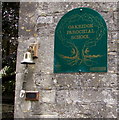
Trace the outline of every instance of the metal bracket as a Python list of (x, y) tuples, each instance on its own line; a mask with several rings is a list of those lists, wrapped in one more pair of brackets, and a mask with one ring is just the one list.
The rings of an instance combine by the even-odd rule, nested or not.
[(29, 47), (29, 49), (30, 49), (33, 56), (33, 58), (38, 58), (38, 43), (31, 43)]

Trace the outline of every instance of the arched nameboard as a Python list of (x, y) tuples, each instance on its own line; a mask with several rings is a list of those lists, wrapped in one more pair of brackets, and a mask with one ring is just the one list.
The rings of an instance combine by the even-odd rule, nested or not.
[(62, 73), (81, 72), (107, 72), (107, 27), (105, 22), (102, 16), (96, 11), (92, 9), (83, 7), (81, 8), (77, 8), (72, 10), (67, 13), (62, 17), (57, 25), (55, 32), (54, 54), (54, 73)]

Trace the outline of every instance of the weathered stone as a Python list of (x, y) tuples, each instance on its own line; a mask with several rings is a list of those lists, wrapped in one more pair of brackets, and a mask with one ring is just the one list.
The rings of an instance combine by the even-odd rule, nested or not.
[(57, 96), (56, 99), (57, 104), (64, 104), (68, 101), (65, 100), (68, 98), (68, 90), (59, 90), (61, 91), (57, 91), (56, 96)]
[(101, 81), (102, 86), (104, 86), (115, 87), (113, 86), (117, 87), (117, 74), (109, 74), (107, 75), (103, 76), (105, 75), (100, 75), (99, 78)]
[(16, 76), (16, 89), (15, 87), (16, 91), (21, 90), (22, 90), (22, 84), (24, 80), (24, 74), (22, 73), (17, 73)]
[(55, 119), (53, 120), (58, 120), (58, 116), (57, 115), (47, 114), (45, 115), (41, 115), (38, 117), (43, 118), (49, 118), (47, 119), (52, 120), (51, 118)]
[(89, 88), (83, 88), (79, 90), (73, 90), (67, 91), (69, 90), (63, 90), (57, 91), (57, 96), (56, 98), (57, 104), (74, 104), (78, 103), (83, 104), (89, 103), (104, 102), (108, 104), (112, 104), (117, 103), (117, 99), (116, 94), (117, 96), (117, 91), (116, 89), (106, 88), (102, 88), (98, 89), (94, 88), (95, 89)]
[(63, 16), (55, 16), (54, 18), (54, 22), (57, 24), (61, 18)]
[[(117, 27), (117, 22), (115, 22), (113, 18), (114, 14), (113, 16), (113, 12), (114, 11), (110, 10), (106, 12), (103, 12), (101, 13), (105, 20), (107, 24), (109, 32), (110, 31), (119, 29)], [(111, 9), (111, 8), (110, 7), (110, 9)]]
[[(108, 104), (104, 103), (106, 102), (98, 102), (96, 103), (90, 103), (89, 108), (90, 111), (92, 111), (91, 114), (93, 115), (90, 115), (94, 117), (92, 118), (116, 118), (117, 116), (116, 112), (117, 106), (117, 105), (112, 104), (114, 105), (110, 104), (112, 105)], [(108, 114), (111, 113), (113, 114)]]
[(80, 81), (81, 83), (80, 76), (81, 75), (76, 74), (72, 75), (74, 74), (71, 75), (67, 74), (58, 74), (53, 77), (57, 80), (57, 84), (56, 82), (55, 87), (58, 89), (76, 89), (77, 87), (77, 90), (80, 86)]
[(56, 104), (44, 103), (35, 102), (33, 103), (32, 104), (32, 108), (31, 109), (32, 115), (58, 115), (58, 114), (55, 108), (56, 108)]
[(116, 52), (117, 50), (117, 40), (118, 42), (117, 37), (118, 33), (116, 32), (109, 32), (108, 37), (108, 52)]
[(62, 2), (58, 2), (60, 3), (58, 5), (57, 2), (52, 3), (54, 2), (50, 2), (48, 5), (48, 9), (47, 9), (49, 13), (53, 13), (60, 12), (58, 13), (64, 12), (65, 7), (66, 3)]
[[(16, 82), (15, 103), (15, 118), (117, 118), (118, 90), (118, 70), (117, 66), (118, 62), (117, 58), (118, 54), (117, 55), (118, 31), (118, 24), (117, 26), (118, 17), (117, 2), (108, 2), (110, 3), (102, 2), (74, 2), (69, 0), (65, 0), (65, 2), (62, 1), (58, 2), (54, 2), (20, 3), (19, 35), (19, 42), (17, 56)], [(79, 8), (80, 7), (88, 7), (94, 9), (102, 15), (106, 22), (108, 30), (108, 73), (79, 73), (55, 74), (53, 73), (54, 59), (54, 41), (55, 29), (58, 22), (62, 16), (71, 10), (75, 8)], [(23, 55), (27, 50), (28, 46), (34, 42), (38, 42), (40, 46), (39, 45), (38, 52), (38, 58), (34, 59), (35, 65), (24, 65), (20, 63), (23, 59)], [(30, 90), (35, 91), (39, 91), (40, 96), (38, 101), (26, 101), (25, 98), (19, 98), (20, 92), (24, 88), (28, 91)], [(27, 84), (23, 85), (23, 83), (25, 80)]]
[(40, 95), (42, 102), (47, 103), (55, 103), (56, 93), (56, 91), (54, 90), (46, 90), (48, 91), (44, 90), (40, 93), (42, 95)]
[(27, 37), (32, 36), (33, 36), (33, 34), (37, 33), (35, 32), (35, 28), (36, 22), (35, 24), (36, 18), (35, 12), (38, 6), (38, 4), (34, 2), (35, 3), (32, 3), (28, 2), (30, 3), (24, 2), (26, 3), (21, 3), (21, 4), (20, 8), (21, 7), (20, 11), (19, 15), (20, 13), (19, 17), (20, 15), (19, 20), (20, 20), (19, 23), (19, 36), (23, 35), (24, 36), (29, 36)]
[(44, 89), (49, 90), (54, 89), (54, 85), (53, 87), (54, 84), (53, 81), (53, 77), (54, 76), (50, 75), (45, 74), (47, 75), (34, 74), (33, 76), (33, 80), (38, 88), (39, 89)]
[(57, 109), (59, 114), (59, 117), (64, 118), (109, 118), (109, 114), (109, 113), (113, 113), (110, 116), (112, 118), (116, 118), (117, 116), (116, 111), (116, 107), (117, 109), (116, 105), (109, 105), (103, 102), (96, 102), (98, 103), (82, 104), (71, 104), (57, 105)]
[(112, 73), (117, 73), (117, 53), (115, 52), (109, 52), (108, 54), (108, 58), (109, 72)]
[[(107, 86), (114, 87), (112, 86), (117, 86), (117, 77), (116, 73), (114, 74), (106, 74), (108, 73), (103, 74), (99, 73), (101, 74), (98, 73), (90, 74), (86, 73), (86, 74), (79, 75), (81, 74), (74, 75), (75, 77), (75, 79), (71, 79), (69, 80), (68, 78), (68, 74), (67, 77), (66, 75), (67, 79), (65, 79), (66, 84), (68, 84), (68, 80), (70, 84), (70, 82), (71, 80), (71, 83), (70, 88), (74, 88), (89, 87), (94, 87), (98, 88), (99, 86), (102, 87)], [(60, 83), (65, 87), (63, 83), (64, 81)], [(61, 82), (62, 80), (60, 76)]]
[(47, 38), (49, 37), (43, 38), (45, 37), (42, 38), (39, 40), (40, 46), (38, 53), (39, 60), (38, 58), (35, 63), (37, 64), (35, 64), (35, 68), (34, 72), (39, 72), (40, 71), (45, 74), (53, 73), (53, 52), (54, 54), (53, 50), (54, 52), (53, 47), (54, 49), (53, 44), (54, 46), (53, 41), (53, 37), (51, 37)]
[(53, 23), (53, 17), (52, 16), (48, 16), (44, 17), (42, 16), (37, 19), (37, 23)]

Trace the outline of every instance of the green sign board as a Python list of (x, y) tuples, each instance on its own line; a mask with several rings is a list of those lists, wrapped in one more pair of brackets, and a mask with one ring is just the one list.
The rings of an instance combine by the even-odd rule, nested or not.
[(88, 8), (77, 8), (75, 9), (74, 9), (65, 14), (60, 20), (56, 28), (55, 33), (54, 55), (54, 73), (62, 73), (81, 72), (107, 72), (107, 27), (105, 22), (101, 15), (96, 11), (92, 9)]

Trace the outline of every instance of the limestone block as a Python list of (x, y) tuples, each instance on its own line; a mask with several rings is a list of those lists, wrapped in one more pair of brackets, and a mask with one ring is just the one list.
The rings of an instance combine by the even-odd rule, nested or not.
[[(33, 71), (32, 73), (33, 69), (32, 68), (28, 66), (27, 70), (23, 70), (25, 71), (21, 73), (17, 73), (16, 78), (16, 91), (27, 90), (25, 91), (29, 91), (32, 90), (30, 91), (36, 90), (36, 86), (33, 80)], [(19, 96), (18, 94), (17, 96)]]
[[(56, 100), (57, 104), (65, 104), (67, 102), (68, 96), (68, 90), (59, 90), (61, 91), (57, 91), (56, 96)], [(70, 102), (70, 101), (69, 100), (69, 102)]]
[(103, 17), (107, 25), (108, 29), (108, 30), (112, 31), (113, 30), (117, 30), (118, 29), (116, 20), (114, 19), (113, 18), (114, 14), (112, 9), (114, 8), (111, 9), (110, 7), (110, 10), (109, 10), (106, 12), (103, 11), (100, 13)]
[(41, 100), (42, 102), (47, 103), (55, 103), (56, 93), (56, 91), (54, 90), (43, 90), (40, 92)]
[(50, 2), (48, 6), (48, 12), (51, 13), (59, 12), (63, 12), (65, 8), (65, 5), (68, 3), (61, 2), (60, 1), (58, 5), (57, 2)]
[[(81, 81), (81, 85), (79, 86), (84, 87), (92, 87), (96, 88), (100, 86), (100, 87), (103, 86), (103, 85), (100, 78), (99, 79), (99, 74), (97, 73), (89, 74), (91, 73), (84, 73), (79, 76), (79, 77)], [(104, 76), (107, 74), (103, 74)]]
[(38, 6), (38, 3), (36, 2), (37, 3), (33, 2), (35, 3), (26, 2), (24, 3), (20, 3), (20, 9), (21, 7), (20, 11), (19, 15), (20, 13), (19, 17), (20, 15), (19, 20), (19, 36), (21, 36), (21, 35), (29, 37), (29, 36), (33, 36), (33, 34), (37, 33), (35, 32), (35, 28), (36, 22), (35, 24), (36, 20), (37, 16), (36, 17), (36, 12), (35, 12)]
[(21, 109), (19, 104), (15, 104), (14, 114), (14, 118), (24, 118), (24, 115), (22, 110)]
[(117, 2), (115, 1), (108, 3), (102, 3), (101, 6), (104, 11), (117, 11)]
[[(80, 105), (68, 104), (57, 104), (56, 108), (59, 114), (59, 116), (57, 117), (62, 118), (77, 118), (75, 117), (79, 115), (77, 114), (81, 112), (81, 110), (82, 110)], [(79, 118), (81, 117), (80, 115)]]
[(54, 75), (54, 80), (58, 81), (55, 83), (57, 84), (54, 84), (56, 88), (60, 90), (61, 89), (76, 89), (77, 87), (77, 90), (80, 86), (81, 82), (80, 75), (78, 73), (74, 74), (76, 73), (72, 74), (68, 75), (70, 74), (58, 74)]
[(33, 102), (32, 104), (32, 108), (31, 109), (32, 113), (30, 113), (34, 116), (35, 115), (39, 115), (37, 116), (42, 115), (57, 115), (56, 106), (56, 104), (45, 103)]
[[(111, 118), (116, 118), (117, 116), (116, 111), (116, 107), (117, 109), (116, 105), (113, 105), (109, 107), (104, 103), (102, 102), (98, 102), (100, 103), (96, 103), (84, 104), (80, 105), (80, 110), (77, 112), (75, 113), (74, 111), (74, 115), (71, 115), (76, 117), (74, 118), (103, 118), (101, 117), (105, 118), (109, 118), (108, 114), (109, 116), (109, 110), (112, 114), (111, 113)], [(76, 108), (78, 106), (77, 104)], [(114, 106), (113, 107), (113, 108), (110, 107)]]
[(78, 103), (82, 104), (87, 103), (104, 102), (108, 104), (117, 104), (117, 88), (113, 89), (114, 88), (110, 89), (112, 88), (101, 88), (95, 89), (97, 88), (93, 88), (89, 87), (91, 88), (84, 88), (77, 90), (73, 90), (67, 91), (69, 90), (61, 90), (56, 92), (56, 100), (57, 104), (74, 104)]
[(39, 18), (38, 16), (37, 23), (53, 23), (53, 16), (49, 16), (43, 17), (45, 16), (40, 16)]
[[(16, 85), (15, 90), (17, 91), (22, 90), (22, 84), (24, 80), (24, 74), (22, 73), (17, 73), (16, 76)], [(17, 93), (16, 96), (18, 96)]]
[(117, 41), (118, 38), (117, 37), (118, 33), (116, 32), (107, 32), (109, 33), (108, 36), (108, 52), (112, 52), (110, 51), (116, 52), (117, 50), (117, 43), (118, 39)]
[(41, 75), (37, 73), (33, 75), (33, 80), (38, 89), (42, 89), (49, 90), (54, 89), (53, 76), (51, 75)]
[(84, 89), (81, 91), (81, 95), (80, 96), (83, 102), (81, 103), (87, 103), (87, 102), (91, 103), (100, 102), (105, 102), (107, 104), (117, 104), (117, 96), (116, 98), (117, 94), (117, 90), (116, 89), (106, 88), (94, 89), (88, 88), (90, 89)]
[[(117, 20), (119, 19), (118, 15), (118, 11), (117, 13), (118, 10), (116, 11), (114, 13), (114, 19)], [(117, 10), (118, 8), (118, 7), (117, 5)], [(117, 4), (118, 4), (118, 3), (117, 2)]]
[[(99, 102), (95, 103), (81, 104), (78, 103), (76, 104), (66, 104), (64, 105), (60, 104), (62, 105), (57, 105), (57, 109), (59, 114), (59, 118), (111, 118), (109, 117), (114, 118), (118, 117), (117, 116), (116, 109), (117, 109), (117, 105), (114, 104), (112, 105), (105, 104), (104, 102)], [(108, 114), (111, 113), (110, 115)]]
[(43, 118), (48, 118), (48, 120), (53, 120), (49, 118), (53, 118), (54, 120), (58, 120), (58, 116), (57, 115), (47, 114), (45, 115), (41, 115), (38, 117)]
[(26, 103), (26, 101), (22, 101), (21, 107), (24, 114), (25, 113), (31, 111), (31, 101), (27, 101)]
[[(43, 40), (42, 39), (44, 40), (48, 38), (50, 34), (50, 37), (53, 36), (54, 37), (55, 26), (56, 28), (55, 24), (39, 23), (37, 26), (37, 28), (39, 39)], [(54, 41), (54, 38), (53, 39)], [(50, 38), (49, 38), (49, 39), (50, 39)]]
[(68, 0), (65, 6), (65, 11), (67, 12), (73, 9), (74, 8), (84, 7), (83, 6), (83, 1), (81, 2), (76, 2), (78, 1), (70, 2), (72, 1), (68, 2)]
[(27, 15), (31, 13), (35, 14), (34, 13), (34, 12), (37, 8), (38, 7), (38, 3), (36, 2), (26, 2), (22, 3), (21, 1), (20, 6), (21, 10), (20, 8), (20, 14), (22, 11), (22, 14), (27, 14)]
[(117, 81), (118, 83), (117, 74), (107, 74), (105, 75), (99, 75), (99, 79), (101, 80), (103, 86), (116, 87), (118, 86)]
[(100, 73), (92, 73), (94, 74), (87, 73), (77, 74), (79, 73), (75, 74), (70, 74), (72, 75), (66, 74), (59, 74), (55, 75), (53, 79), (57, 82), (54, 84), (55, 86), (58, 90), (67, 89), (67, 90), (72, 89), (79, 89), (83, 87), (93, 87), (97, 88), (100, 87), (100, 88), (105, 86), (106, 87), (113, 87), (115, 86), (116, 88), (117, 84), (117, 77), (116, 73), (114, 74), (107, 73), (103, 74), (102, 73), (98, 74)]
[(109, 52), (108, 54), (108, 58), (109, 72), (112, 73), (117, 73), (117, 59), (118, 61), (117, 57), (117, 53), (115, 52)]
[[(93, 115), (90, 115), (94, 117), (92, 118), (97, 118), (95, 117), (99, 118), (103, 118), (101, 117), (106, 118), (116, 118), (117, 116), (117, 111), (116, 113), (117, 105), (118, 104), (107, 104), (103, 102), (99, 102), (95, 103), (90, 103), (89, 108), (90, 111), (92, 111), (91, 114)], [(109, 114), (110, 113), (112, 114)]]
[(82, 101), (82, 100), (80, 96), (81, 91), (77, 90), (70, 90), (69, 93), (69, 98), (72, 102), (74, 104), (83, 102)]

